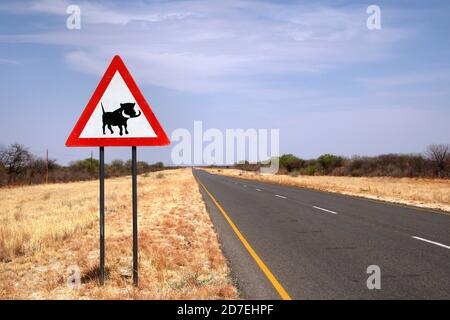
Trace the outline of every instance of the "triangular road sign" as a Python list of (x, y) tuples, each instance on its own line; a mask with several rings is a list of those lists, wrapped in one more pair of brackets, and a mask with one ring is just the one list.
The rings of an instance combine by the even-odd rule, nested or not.
[(116, 54), (104, 75), (82, 114), (72, 131), (66, 142), (66, 146), (71, 147), (106, 146), (153, 146), (168, 145), (170, 141), (158, 121), (120, 57)]

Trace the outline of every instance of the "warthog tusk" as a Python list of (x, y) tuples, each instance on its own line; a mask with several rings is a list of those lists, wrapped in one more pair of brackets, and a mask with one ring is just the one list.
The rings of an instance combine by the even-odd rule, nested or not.
[(127, 114), (123, 111), (122, 110), (122, 115), (123, 117), (128, 119), (131, 118), (130, 116), (126, 115)]

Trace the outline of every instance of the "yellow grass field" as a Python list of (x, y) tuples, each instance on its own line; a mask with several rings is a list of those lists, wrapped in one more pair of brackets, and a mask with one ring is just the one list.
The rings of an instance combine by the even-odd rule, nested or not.
[(286, 175), (259, 175), (252, 172), (244, 172), (241, 174), (240, 170), (232, 169), (204, 169), (212, 173), (225, 175), (248, 179), (252, 179), (260, 181), (301, 187), (319, 190), (386, 201), (390, 202), (440, 210), (450, 212), (450, 180), (440, 179), (393, 178), (391, 177), (348, 177), (326, 176), (301, 176), (293, 177)]
[[(230, 277), (230, 271), (222, 254), (217, 237), (190, 169), (179, 169), (140, 175), (138, 179), (139, 260), (140, 287), (136, 290), (132, 284), (132, 228), (131, 177), (125, 177), (105, 180), (106, 231), (105, 235), (106, 279), (104, 287), (98, 287), (99, 242), (98, 181), (31, 186), (0, 189), (0, 299), (234, 299), (239, 297)], [(69, 287), (67, 283), (72, 270), (79, 267), (82, 285), (78, 288)]]

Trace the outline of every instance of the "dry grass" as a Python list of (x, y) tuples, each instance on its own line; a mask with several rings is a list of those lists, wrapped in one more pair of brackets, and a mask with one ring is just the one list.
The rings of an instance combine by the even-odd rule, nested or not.
[(390, 177), (347, 177), (325, 176), (299, 176), (295, 177), (284, 175), (260, 175), (246, 171), (242, 176), (239, 170), (231, 169), (222, 169), (220, 172), (216, 169), (205, 169), (212, 173), (232, 176), (247, 179), (252, 179), (267, 182), (301, 187), (339, 193), (391, 202), (441, 210), (450, 212), (450, 180), (438, 179), (394, 178)]
[[(107, 279), (104, 287), (98, 287), (98, 181), (35, 186), (7, 189), (0, 189), (2, 204), (0, 211), (0, 298), (5, 299), (236, 299), (237, 291), (230, 279), (228, 267), (220, 249), (219, 243), (190, 169), (182, 169), (153, 173), (138, 177), (138, 190), (140, 285), (138, 289), (133, 288), (131, 278), (132, 254), (131, 177), (106, 180), (106, 253)], [(71, 290), (66, 283), (70, 273), (67, 268), (72, 265), (79, 266), (81, 273), (81, 288)]]

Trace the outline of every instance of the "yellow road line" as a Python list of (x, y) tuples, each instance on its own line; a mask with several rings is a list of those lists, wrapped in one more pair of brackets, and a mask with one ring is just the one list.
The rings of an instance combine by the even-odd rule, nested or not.
[(225, 211), (220, 205), (214, 197), (200, 180), (196, 178), (199, 183), (204, 189), (218, 208), (221, 212), (233, 230), (257, 264), (266, 276), (278, 293), (283, 300), (292, 300), (292, 299), (283, 287), (269, 269), (257, 254), (239, 230)]

